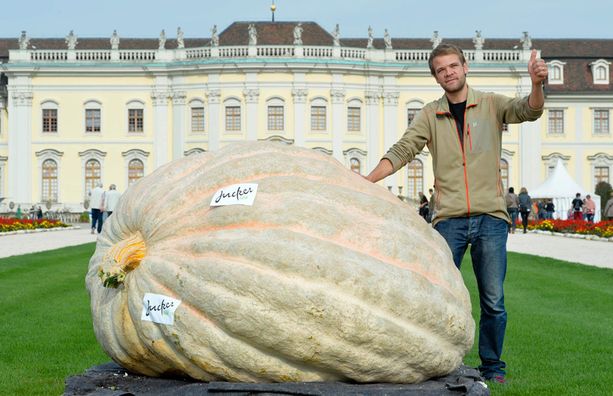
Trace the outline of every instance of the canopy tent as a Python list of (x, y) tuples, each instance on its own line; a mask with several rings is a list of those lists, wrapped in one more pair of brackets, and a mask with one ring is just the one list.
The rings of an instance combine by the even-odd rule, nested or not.
[(591, 199), (595, 202), (596, 208), (594, 219), (595, 222), (600, 221), (600, 197), (593, 193), (588, 192), (575, 182), (566, 169), (561, 159), (558, 159), (555, 169), (549, 177), (538, 187), (528, 193), (532, 199), (552, 199), (555, 206), (554, 218), (559, 219), (567, 219), (569, 209), (571, 208), (571, 204), (577, 193), (581, 193), (581, 198), (585, 199), (586, 195), (590, 193)]

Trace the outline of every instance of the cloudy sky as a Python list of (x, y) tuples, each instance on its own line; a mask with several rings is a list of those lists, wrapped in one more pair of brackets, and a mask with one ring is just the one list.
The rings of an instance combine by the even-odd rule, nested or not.
[[(329, 31), (339, 22), (342, 37), (366, 37), (368, 26), (372, 26), (376, 37), (381, 37), (386, 27), (393, 37), (431, 37), (433, 31), (438, 30), (442, 38), (473, 37), (475, 30), (481, 30), (484, 37), (520, 38), (523, 31), (528, 31), (533, 38), (613, 38), (611, 19), (613, 15), (613, 0), (453, 0), (274, 0), (277, 7), (275, 19), (279, 21), (314, 21)], [(273, 0), (224, 0), (220, 1), (202, 0), (31, 0), (27, 1), (3, 0), (0, 9), (0, 38), (18, 37), (23, 29), (33, 38), (52, 37), (63, 37), (72, 29), (80, 37), (109, 37), (115, 28), (121, 37), (155, 38), (163, 28), (171, 38), (179, 25), (185, 33), (185, 37), (209, 37), (211, 27), (216, 23), (220, 32), (234, 21), (267, 21), (271, 19), (270, 5)]]

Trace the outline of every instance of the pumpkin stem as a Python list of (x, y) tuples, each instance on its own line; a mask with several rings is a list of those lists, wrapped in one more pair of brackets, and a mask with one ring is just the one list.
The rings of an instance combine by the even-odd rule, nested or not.
[(104, 259), (102, 260), (103, 264), (110, 264), (108, 271), (105, 271), (102, 265), (99, 267), (98, 275), (101, 279), (104, 287), (116, 288), (123, 283), (127, 274), (139, 266), (146, 253), (146, 247), (141, 233), (137, 231), (132, 236), (117, 243), (110, 248), (105, 255)]

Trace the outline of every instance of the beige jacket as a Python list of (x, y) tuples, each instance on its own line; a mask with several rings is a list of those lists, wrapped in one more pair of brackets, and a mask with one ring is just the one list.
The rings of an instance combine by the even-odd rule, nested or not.
[(433, 224), (445, 218), (487, 214), (510, 221), (506, 208), (500, 170), (500, 160), (502, 127), (504, 123), (510, 124), (536, 120), (541, 116), (543, 109), (531, 109), (528, 103), (528, 97), (520, 98), (511, 98), (496, 94), (477, 91), (469, 87), (466, 108), (462, 148), (455, 121), (450, 111), (446, 96), (428, 104), (419, 112), (413, 122), (399, 141), (391, 147), (384, 157), (392, 163), (395, 172), (411, 161), (426, 145), (432, 156), (436, 193), (435, 217)]

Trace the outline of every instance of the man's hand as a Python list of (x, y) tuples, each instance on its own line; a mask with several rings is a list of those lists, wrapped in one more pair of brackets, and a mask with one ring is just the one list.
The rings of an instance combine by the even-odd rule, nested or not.
[(528, 71), (530, 75), (533, 85), (540, 85), (547, 78), (548, 72), (546, 63), (540, 58), (536, 59), (537, 51), (533, 48), (528, 64)]

